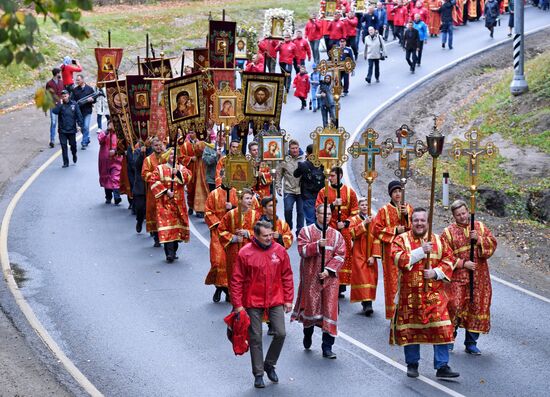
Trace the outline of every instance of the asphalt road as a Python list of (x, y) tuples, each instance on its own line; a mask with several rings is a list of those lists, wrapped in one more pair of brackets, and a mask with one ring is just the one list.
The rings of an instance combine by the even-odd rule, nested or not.
[[(235, 357), (225, 336), (223, 317), (231, 311), (228, 303), (211, 303), (213, 288), (203, 285), (209, 266), (207, 247), (203, 244), (209, 233), (203, 222), (193, 217), (194, 232), (190, 243), (180, 248), (180, 259), (172, 264), (165, 263), (162, 249), (152, 247), (151, 238), (134, 232), (134, 220), (125, 206), (105, 205), (97, 174), (97, 140), (88, 149), (79, 153), (78, 165), (61, 170), (61, 160), (51, 165), (26, 192), (15, 211), (10, 228), (9, 247), (11, 259), (27, 272), (22, 291), (41, 321), (68, 356), (101, 392), (109, 396), (254, 396), (249, 356)], [(383, 315), (383, 287), (380, 281), (374, 316), (368, 319), (360, 314), (360, 305), (341, 300), (340, 333), (333, 350), (339, 355), (336, 361), (322, 359), (318, 333), (311, 352), (303, 351), (301, 325), (287, 322), (287, 339), (278, 367), (280, 384), (267, 386), (262, 394), (286, 396), (333, 392), (392, 396), (413, 395), (547, 395), (546, 385), (550, 376), (548, 334), (549, 304), (500, 284), (493, 283), (492, 329), (490, 335), (480, 337), (481, 357), (467, 356), (460, 347), (464, 335), (459, 334), (456, 351), (451, 356), (450, 365), (461, 373), (461, 377), (451, 382), (436, 381), (431, 363), (433, 356), (431, 347), (423, 347), (420, 371), (426, 378), (413, 380), (406, 377), (400, 366), (404, 363), (402, 348), (388, 346), (389, 326)], [(431, 39), (425, 47), (423, 65), (414, 76), (410, 74), (401, 49), (391, 45), (388, 60), (382, 63), (381, 82), (367, 87), (364, 81), (367, 65), (361, 60), (351, 83), (350, 95), (343, 99), (342, 125), (351, 132), (371, 110), (420, 78), (460, 57), (505, 38), (508, 29), (502, 24), (492, 41), (480, 21), (456, 30), (454, 50), (442, 50), (438, 40)], [(321, 121), (321, 115), (299, 110), (299, 100), (290, 96), (283, 115), (283, 126), (305, 146), (311, 132)], [(527, 9), (527, 30), (549, 24), (547, 14)], [(290, 252), (297, 283), (299, 260), (294, 246)], [(396, 120), (397, 126), (407, 120)]]

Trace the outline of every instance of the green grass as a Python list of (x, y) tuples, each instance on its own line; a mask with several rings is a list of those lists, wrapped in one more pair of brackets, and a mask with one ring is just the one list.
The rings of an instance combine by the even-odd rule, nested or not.
[(529, 92), (518, 97), (510, 96), (511, 68), (508, 77), (494, 84), (472, 104), (465, 109), (458, 110), (455, 114), (464, 114), (460, 119), (465, 123), (480, 118), (484, 119), (479, 128), (483, 137), (496, 133), (500, 133), (503, 137), (510, 139), (518, 146), (533, 146), (550, 155), (550, 129), (537, 129), (537, 121), (542, 117), (550, 117), (550, 52), (546, 52), (527, 62), (525, 68), (525, 72), (529, 87)]
[(211, 10), (214, 19), (221, 19), (222, 8), (226, 9), (226, 20), (255, 27), (261, 37), (263, 23), (264, 11), (270, 8), (281, 8), (295, 11), (295, 26), (303, 26), (312, 12), (318, 9), (318, 0), (266, 0), (262, 1), (244, 0), (222, 0), (220, 1), (194, 1), (183, 3), (156, 4), (150, 7), (134, 7), (124, 6), (123, 11), (115, 11), (116, 7), (110, 7), (108, 12), (99, 8), (82, 16), (82, 23), (90, 30), (91, 38), (79, 43), (79, 50), (67, 46), (55, 38), (61, 35), (60, 30), (51, 22), (39, 22), (41, 35), (36, 46), (45, 54), (46, 63), (37, 70), (33, 70), (23, 65), (14, 65), (2, 70), (0, 77), (0, 95), (16, 89), (32, 85), (37, 81), (45, 83), (51, 76), (50, 69), (61, 63), (63, 56), (70, 55), (81, 60), (86, 60), (89, 65), (95, 65), (92, 48), (99, 44), (107, 46), (107, 31), (111, 29), (111, 38), (112, 46), (125, 48), (125, 54), (145, 55), (145, 34), (149, 33), (150, 40), (158, 53), (162, 48), (167, 56), (180, 56), (183, 48), (204, 45), (208, 27), (208, 15)]

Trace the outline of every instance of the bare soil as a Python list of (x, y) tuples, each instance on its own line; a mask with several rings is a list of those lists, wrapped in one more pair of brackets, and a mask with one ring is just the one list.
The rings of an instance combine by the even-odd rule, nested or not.
[[(434, 114), (443, 120), (440, 130), (446, 135), (447, 146), (455, 137), (461, 139), (470, 126), (460, 125), (451, 112), (473, 101), (492, 84), (510, 72), (511, 52), (508, 43), (470, 59), (441, 74), (402, 98), (375, 118), (369, 126), (380, 133), (380, 141), (395, 137), (392, 133), (404, 123), (417, 132), (415, 138), (422, 139), (432, 131)], [(507, 217), (499, 218), (478, 209), (476, 219), (484, 222), (493, 232), (499, 243), (498, 250), (490, 261), (491, 267), (500, 275), (519, 284), (525, 284), (540, 291), (543, 295), (550, 296), (550, 227)], [(532, 148), (520, 148), (499, 135), (490, 138), (503, 150), (499, 153), (507, 159), (504, 167), (518, 177), (549, 177), (550, 156)], [(430, 177), (416, 172), (407, 184), (407, 201), (414, 206), (428, 207), (430, 195)], [(373, 185), (373, 197), (377, 197), (376, 207), (383, 205), (388, 198), (386, 181), (394, 179), (395, 160), (378, 163), (379, 178)], [(526, 57), (530, 58), (545, 51), (550, 51), (549, 30), (530, 35), (526, 41)], [(453, 220), (451, 215), (438, 201), (434, 215), (434, 231), (438, 233)], [(356, 178), (360, 183), (361, 192), (366, 195), (367, 186), (360, 176), (363, 166), (363, 160), (355, 160), (352, 168)], [(450, 202), (456, 199), (470, 197), (467, 189), (455, 186), (450, 188)], [(438, 171), (437, 187), (441, 185), (441, 170)], [(480, 120), (476, 120), (473, 124), (478, 125)]]

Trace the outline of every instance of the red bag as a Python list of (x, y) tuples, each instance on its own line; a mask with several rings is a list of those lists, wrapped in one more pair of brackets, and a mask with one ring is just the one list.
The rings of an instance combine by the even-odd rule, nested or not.
[(250, 319), (246, 311), (244, 310), (238, 313), (232, 312), (224, 318), (224, 321), (227, 325), (227, 338), (231, 341), (235, 355), (242, 355), (249, 350), (249, 335), (248, 331), (250, 324)]

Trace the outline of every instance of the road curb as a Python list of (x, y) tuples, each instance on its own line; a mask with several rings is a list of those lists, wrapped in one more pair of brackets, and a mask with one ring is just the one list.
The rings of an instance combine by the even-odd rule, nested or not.
[(52, 155), (37, 169), (26, 180), (11, 199), (5, 211), (2, 221), (0, 231), (0, 261), (2, 268), (3, 277), (20, 310), (24, 315), (32, 329), (51, 352), (59, 362), (82, 388), (87, 393), (94, 397), (102, 397), (103, 395), (86, 377), (66, 355), (45, 328), (35, 314), (33, 310), (21, 292), (14, 278), (9, 256), (8, 245), (8, 241), (9, 225), (14, 211), (20, 199), (26, 191), (44, 170), (56, 160), (61, 154), (61, 150), (58, 151)]

